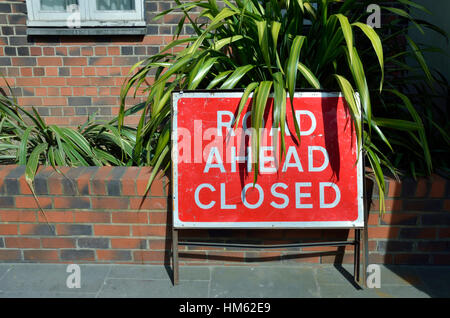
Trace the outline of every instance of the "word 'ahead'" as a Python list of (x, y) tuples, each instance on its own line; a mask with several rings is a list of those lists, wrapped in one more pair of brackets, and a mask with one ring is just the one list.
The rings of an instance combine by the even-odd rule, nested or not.
[[(293, 101), (294, 109), (287, 108), (284, 137), (284, 154), (280, 158), (281, 137), (278, 129), (273, 129), (272, 116), (273, 100), (269, 99), (262, 127), (257, 133), (251, 126), (251, 99), (247, 102), (238, 120), (237, 111), (242, 93), (174, 93), (173, 98), (173, 125), (172, 138), (174, 227), (254, 227), (297, 227), (362, 227), (362, 178), (361, 161), (357, 151), (356, 136), (344, 99), (339, 93), (296, 93)], [(294, 117), (300, 128), (300, 141), (295, 132)], [(259, 170), (257, 182), (254, 182), (255, 169)], [(260, 147), (254, 147), (257, 139)]]

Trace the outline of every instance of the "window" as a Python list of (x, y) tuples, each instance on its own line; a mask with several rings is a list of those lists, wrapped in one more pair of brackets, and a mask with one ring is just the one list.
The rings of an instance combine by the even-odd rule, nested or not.
[(143, 0), (27, 0), (28, 21), (27, 22), (28, 27), (56, 27), (61, 28), (76, 29), (88, 27), (145, 27), (144, 12), (144, 5)]

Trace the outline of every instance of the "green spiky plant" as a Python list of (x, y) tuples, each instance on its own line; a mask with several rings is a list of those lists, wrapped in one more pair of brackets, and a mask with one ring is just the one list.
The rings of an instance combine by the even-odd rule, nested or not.
[[(60, 172), (59, 167), (68, 166), (72, 167), (89, 166), (123, 166), (133, 164), (131, 159), (134, 146), (136, 129), (122, 126), (119, 134), (117, 118), (110, 121), (93, 120), (90, 116), (86, 122), (77, 128), (63, 127), (55, 125), (47, 125), (34, 107), (29, 111), (18, 105), (16, 100), (11, 93), (11, 89), (8, 84), (9, 94), (3, 91), (0, 95), (0, 164), (17, 164), (26, 166), (25, 176), (27, 182), (33, 191), (33, 181), (39, 164), (40, 165), (52, 166), (56, 171)], [(136, 112), (144, 108), (142, 103), (131, 108), (126, 112), (125, 116)]]
[[(170, 96), (174, 89), (188, 90), (203, 89), (243, 89), (244, 93), (239, 107), (238, 114), (249, 97), (253, 93), (252, 126), (258, 131), (262, 124), (262, 118), (270, 93), (274, 99), (273, 115), (275, 128), (280, 128), (282, 138), (281, 147), (284, 152), (284, 126), (287, 107), (293, 107), (292, 103), (287, 104), (286, 97), (292, 97), (297, 89), (323, 89), (341, 91), (346, 99), (356, 131), (358, 144), (368, 159), (380, 191), (380, 209), (384, 211), (384, 196), (385, 188), (383, 168), (388, 168), (395, 176), (401, 166), (401, 161), (391, 163), (399, 148), (406, 154), (411, 146), (425, 174), (431, 174), (433, 165), (424, 124), (418, 111), (409, 97), (408, 87), (415, 84), (405, 75), (409, 67), (404, 60), (408, 55), (418, 61), (420, 77), (428, 85), (434, 85), (435, 79), (426, 64), (421, 49), (409, 36), (405, 45), (398, 45), (398, 39), (412, 26), (421, 29), (426, 28), (441, 32), (438, 28), (423, 21), (414, 20), (408, 12), (410, 8), (427, 10), (409, 0), (390, 1), (391, 6), (383, 6), (383, 1), (369, 1), (381, 6), (383, 13), (388, 13), (394, 18), (380, 30), (374, 30), (366, 24), (366, 3), (354, 0), (341, 1), (337, 0), (251, 0), (223, 1), (220, 7), (215, 0), (182, 2), (175, 0), (176, 6), (160, 14), (159, 18), (175, 10), (183, 12), (184, 16), (179, 22), (174, 40), (159, 53), (135, 65), (135, 73), (123, 87), (121, 108), (118, 119), (120, 129), (126, 111), (125, 98), (132, 88), (137, 91), (148, 77), (154, 77), (154, 84), (147, 88), (148, 98), (136, 132), (136, 144), (132, 159), (136, 165), (152, 165), (154, 169), (149, 185), (159, 169), (167, 169), (170, 165)], [(180, 38), (186, 21), (194, 34)], [(184, 44), (184, 49), (173, 54), (172, 48)], [(359, 94), (361, 108), (357, 102), (355, 92)], [(299, 138), (299, 128), (295, 122), (295, 130)]]

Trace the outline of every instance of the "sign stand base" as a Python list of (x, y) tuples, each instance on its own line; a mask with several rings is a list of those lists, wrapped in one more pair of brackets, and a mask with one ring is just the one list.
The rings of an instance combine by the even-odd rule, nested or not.
[[(198, 246), (221, 247), (227, 247), (269, 249), (276, 249), (294, 247), (306, 247), (329, 246), (341, 246), (354, 245), (354, 270), (353, 274), (355, 283), (362, 287), (366, 285), (366, 274), (368, 250), (367, 237), (367, 226), (363, 229), (355, 229), (355, 236), (354, 240), (351, 240), (328, 242), (292, 243), (288, 244), (267, 245), (249, 244), (243, 244), (235, 243), (231, 244), (225, 243), (211, 242), (179, 241), (179, 228), (172, 228), (172, 255), (173, 277), (173, 285), (179, 285), (179, 255), (178, 246)], [(360, 279), (361, 249), (361, 232), (362, 230), (363, 248), (363, 284), (361, 284)]]

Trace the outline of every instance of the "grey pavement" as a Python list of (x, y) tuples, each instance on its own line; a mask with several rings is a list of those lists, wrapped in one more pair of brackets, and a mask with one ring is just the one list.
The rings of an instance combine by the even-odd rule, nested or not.
[(159, 298), (340, 298), (421, 298), (450, 297), (450, 267), (430, 266), (380, 266), (380, 288), (366, 288), (360, 289), (352, 281), (353, 266), (345, 266), (314, 264), (301, 264), (297, 266), (195, 266), (180, 266), (180, 285), (173, 286), (171, 278), (171, 269), (163, 266), (145, 265), (115, 265), (80, 264), (80, 288), (68, 288), (66, 282), (72, 273), (67, 271), (67, 264), (45, 264), (29, 263), (25, 264), (4, 263), (0, 265), (0, 298)]

